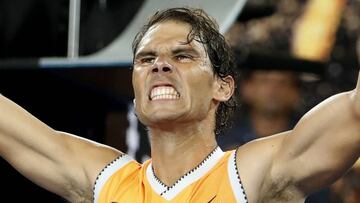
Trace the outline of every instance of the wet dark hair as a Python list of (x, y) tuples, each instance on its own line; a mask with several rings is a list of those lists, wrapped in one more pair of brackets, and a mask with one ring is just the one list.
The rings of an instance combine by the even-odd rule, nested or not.
[[(169, 21), (183, 22), (190, 25), (191, 29), (187, 37), (187, 43), (190, 43), (195, 40), (203, 44), (211, 62), (214, 73), (222, 79), (229, 75), (233, 77), (236, 82), (237, 76), (235, 69), (235, 64), (232, 50), (226, 41), (223, 35), (219, 32), (219, 28), (217, 23), (201, 9), (197, 9), (184, 7), (179, 8), (172, 8), (158, 11), (152, 16), (135, 37), (132, 46), (133, 55), (135, 56), (139, 44), (149, 28), (158, 23)], [(231, 117), (237, 106), (236, 89), (233, 96), (228, 101), (220, 103), (216, 112), (216, 119), (215, 134), (217, 135), (222, 134), (224, 130), (230, 126)]]

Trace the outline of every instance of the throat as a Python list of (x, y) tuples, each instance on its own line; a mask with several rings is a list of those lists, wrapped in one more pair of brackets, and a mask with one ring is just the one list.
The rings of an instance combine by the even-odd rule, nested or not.
[(212, 128), (208, 127), (208, 125), (187, 125), (180, 129), (172, 130), (168, 131), (157, 128), (149, 128), (149, 132), (151, 147), (151, 151), (152, 163), (154, 171), (159, 180), (161, 180), (166, 186), (171, 186), (185, 174), (201, 163), (217, 146), (214, 133)]

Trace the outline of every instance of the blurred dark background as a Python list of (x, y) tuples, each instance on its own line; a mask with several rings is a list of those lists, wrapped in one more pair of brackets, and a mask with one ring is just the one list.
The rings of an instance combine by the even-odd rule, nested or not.
[[(106, 143), (126, 151), (125, 140), (125, 131), (128, 124), (126, 119), (128, 104), (132, 99), (131, 74), (130, 67), (100, 67), (64, 69), (60, 67), (56, 69), (39, 69), (37, 61), (40, 57), (48, 57), (55, 56), (66, 57), (67, 53), (69, 1), (65, 0), (48, 1), (44, 0), (0, 0), (0, 81), (1, 93), (14, 101), (51, 127), (71, 133), (103, 143)], [(102, 1), (93, 0), (81, 1), (81, 15), (79, 43), (79, 55), (86, 55), (99, 50), (107, 45), (124, 30), (142, 4), (142, 0), (129, 1), (125, 3), (121, 1), (108, 0), (104, 6)], [(60, 198), (35, 185), (19, 174), (6, 161), (0, 160), (1, 170), (0, 179), (9, 183), (1, 193), (13, 202), (66, 202)], [(12, 65), (8, 68), (8, 60)], [(14, 193), (22, 195), (9, 195)]]
[[(19, 57), (24, 58), (50, 56), (66, 56), (67, 50), (69, 10), (69, 0), (58, 0), (54, 1), (38, 0), (0, 0), (0, 11), (0, 58), (10, 58)], [(80, 36), (79, 55), (85, 55), (94, 52), (106, 46), (123, 31), (142, 4), (144, 0), (136, 0), (125, 2), (110, 0), (103, 1), (95, 0), (81, 1), (80, 24)]]

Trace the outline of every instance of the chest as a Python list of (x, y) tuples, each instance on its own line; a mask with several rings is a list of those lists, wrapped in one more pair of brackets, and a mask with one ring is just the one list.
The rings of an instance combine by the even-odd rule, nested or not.
[(151, 178), (140, 181), (136, 178), (132, 181), (125, 185), (118, 187), (112, 191), (108, 191), (109, 196), (107, 202), (139, 202), (154, 203), (177, 202), (187, 203), (203, 202), (209, 202), (213, 203), (218, 202), (236, 202), (231, 186), (225, 173), (215, 173), (191, 183), (187, 178), (171, 187), (166, 187), (160, 184), (156, 184), (156, 179), (152, 180)]

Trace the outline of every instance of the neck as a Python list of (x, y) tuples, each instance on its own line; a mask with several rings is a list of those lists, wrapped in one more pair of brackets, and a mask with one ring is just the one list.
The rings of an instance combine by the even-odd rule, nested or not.
[(151, 147), (152, 164), (156, 175), (163, 183), (169, 186), (174, 184), (179, 178), (202, 162), (204, 158), (216, 148), (217, 144), (215, 140), (215, 135), (212, 127), (198, 123), (195, 125), (188, 125), (175, 127), (170, 131), (157, 128), (149, 128)]

